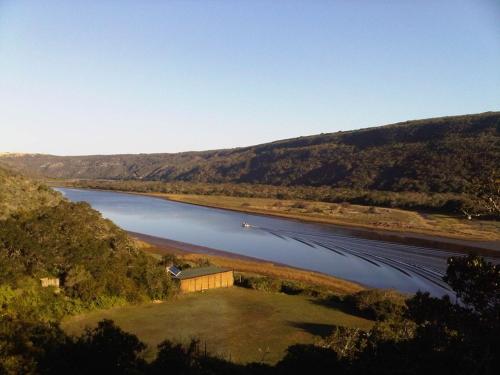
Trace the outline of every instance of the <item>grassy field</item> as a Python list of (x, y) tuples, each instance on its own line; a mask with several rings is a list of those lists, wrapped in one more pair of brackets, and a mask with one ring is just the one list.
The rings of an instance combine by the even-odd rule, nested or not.
[(349, 314), (338, 309), (323, 306), (310, 297), (261, 292), (237, 287), (226, 289), (218, 289), (178, 296), (176, 300), (159, 303), (97, 311), (85, 315), (72, 317), (63, 322), (63, 328), (70, 333), (79, 333), (86, 326), (93, 326), (100, 320), (105, 318), (114, 320), (122, 329), (134, 333), (148, 345), (148, 357), (153, 356), (156, 345), (166, 338), (179, 342), (186, 342), (195, 337), (200, 339), (203, 349), (206, 342), (207, 351), (226, 357), (238, 362), (261, 361), (273, 363), (279, 360), (288, 346), (297, 343), (311, 343), (330, 332), (337, 325), (369, 329), (373, 322)]
[(265, 214), (309, 221), (367, 228), (418, 233), (434, 236), (449, 237), (459, 239), (483, 241), (500, 241), (500, 222), (475, 220), (469, 221), (462, 218), (439, 214), (429, 214), (423, 215), (417, 212), (398, 209), (362, 206), (358, 205), (305, 201), (281, 200), (274, 199), (180, 194), (147, 193), (146, 195), (161, 197), (171, 200), (180, 202), (247, 212)]

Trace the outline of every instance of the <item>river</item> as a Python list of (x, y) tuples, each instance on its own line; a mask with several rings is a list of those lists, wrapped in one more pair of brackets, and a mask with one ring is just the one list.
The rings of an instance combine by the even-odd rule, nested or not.
[[(448, 286), (441, 280), (446, 268), (446, 258), (456, 254), (450, 251), (412, 244), (379, 240), (361, 234), (357, 231), (331, 225), (316, 224), (261, 215), (243, 213), (170, 201), (158, 198), (123, 193), (65, 188), (56, 188), (71, 201), (84, 201), (125, 230), (193, 244), (315, 271), (358, 282), (367, 286), (381, 288), (392, 288), (404, 292), (426, 291), (439, 296), (450, 292)], [(242, 227), (242, 222), (248, 222), (250, 227)]]

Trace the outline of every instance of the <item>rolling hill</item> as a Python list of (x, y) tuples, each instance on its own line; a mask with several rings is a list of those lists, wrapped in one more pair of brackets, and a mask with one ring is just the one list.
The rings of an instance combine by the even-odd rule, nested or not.
[[(0, 167), (0, 318), (6, 318), (49, 321), (58, 319), (64, 315), (98, 307), (110, 306), (118, 302), (135, 302), (155, 298), (163, 298), (172, 290), (170, 281), (161, 265), (140, 251), (126, 233), (85, 203), (71, 203), (60, 194), (43, 185)], [(40, 278), (59, 278), (61, 288), (59, 294), (41, 287)]]
[(20, 175), (6, 169), (0, 167), (0, 220), (3, 220), (14, 214), (18, 214), (25, 213), (39, 209), (43, 207), (53, 207), (61, 202), (62, 196), (46, 186), (35, 181), (30, 180)]
[(18, 170), (53, 178), (149, 180), (154, 181), (181, 181), (219, 183), (254, 183), (284, 186), (327, 186), (371, 190), (462, 193), (466, 191), (471, 180), (491, 173), (500, 163), (500, 112), (488, 112), (480, 114), (418, 120), (359, 130), (316, 135), (278, 141), (249, 147), (197, 152), (121, 155), (61, 156), (34, 154), (5, 154), (0, 156), (0, 162)]

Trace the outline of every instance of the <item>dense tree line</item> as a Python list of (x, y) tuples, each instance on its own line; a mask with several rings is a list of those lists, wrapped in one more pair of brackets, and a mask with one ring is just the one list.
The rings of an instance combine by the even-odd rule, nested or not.
[(110, 155), (60, 157), (48, 155), (29, 155), (3, 156), (1, 161), (19, 169), (49, 177), (97, 179), (129, 179), (215, 183), (245, 183), (284, 186), (323, 186), (370, 191), (413, 192), (430, 193), (468, 193), (475, 179), (491, 175), (500, 163), (500, 112), (473, 115), (448, 117), (414, 121), (354, 131), (331, 133), (285, 140), (244, 148), (171, 154)]
[(0, 167), (0, 220), (5, 219), (14, 213), (26, 212), (43, 207), (53, 206), (59, 203), (63, 197), (55, 193), (46, 185), (32, 180), (29, 180), (20, 175), (6, 169)]
[(485, 208), (485, 202), (478, 202), (476, 195), (448, 193), (395, 192), (326, 187), (296, 186), (289, 187), (257, 184), (220, 184), (180, 182), (139, 181), (131, 180), (121, 181), (105, 180), (79, 180), (63, 181), (51, 181), (59, 186), (64, 186), (85, 188), (148, 193), (183, 194), (212, 195), (239, 197), (318, 201), (332, 203), (348, 203), (371, 206), (442, 212), (462, 215), (470, 211), (476, 216), (483, 214), (490, 217), (494, 217), (499, 215)]
[[(123, 231), (110, 221), (102, 218), (100, 214), (85, 203), (70, 203), (55, 191), (17, 175), (0, 170), (3, 176), (0, 186), (3, 200), (1, 206), (5, 208), (0, 214), (4, 219), (0, 221), (0, 316), (8, 316), (18, 319), (54, 321), (65, 315), (93, 308), (154, 299), (165, 299), (176, 289), (162, 266), (158, 261), (138, 250), (135, 245)], [(40, 278), (51, 278), (60, 280), (60, 288), (42, 288)]]
[[(328, 337), (313, 345), (296, 345), (289, 347), (284, 358), (273, 367), (264, 363), (236, 364), (201, 350), (196, 339), (187, 346), (166, 341), (159, 345), (156, 358), (148, 364), (142, 355), (146, 347), (135, 335), (124, 332), (110, 321), (101, 321), (95, 329), (88, 329), (79, 337), (68, 337), (57, 325), (37, 322), (26, 322), (9, 318), (0, 320), (0, 373), (13, 374), (84, 374), (95, 373), (118, 374), (281, 374), (330, 373), (355, 375), (362, 374), (496, 374), (500, 363), (500, 266), (489, 263), (477, 256), (462, 258), (451, 258), (445, 279), (457, 294), (458, 303), (448, 297), (434, 298), (425, 293), (418, 293), (402, 304), (379, 306), (372, 311), (377, 322), (369, 332), (339, 327)], [(362, 298), (355, 301), (364, 305), (366, 300)]]

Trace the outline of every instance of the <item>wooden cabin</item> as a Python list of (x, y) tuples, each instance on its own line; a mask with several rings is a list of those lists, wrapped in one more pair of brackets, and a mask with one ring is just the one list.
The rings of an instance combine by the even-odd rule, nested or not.
[(232, 287), (234, 283), (234, 275), (232, 269), (211, 266), (208, 267), (190, 268), (183, 270), (179, 270), (174, 267), (168, 267), (167, 271), (172, 274), (173, 278), (179, 280), (179, 287), (180, 291), (186, 293), (218, 288)]

